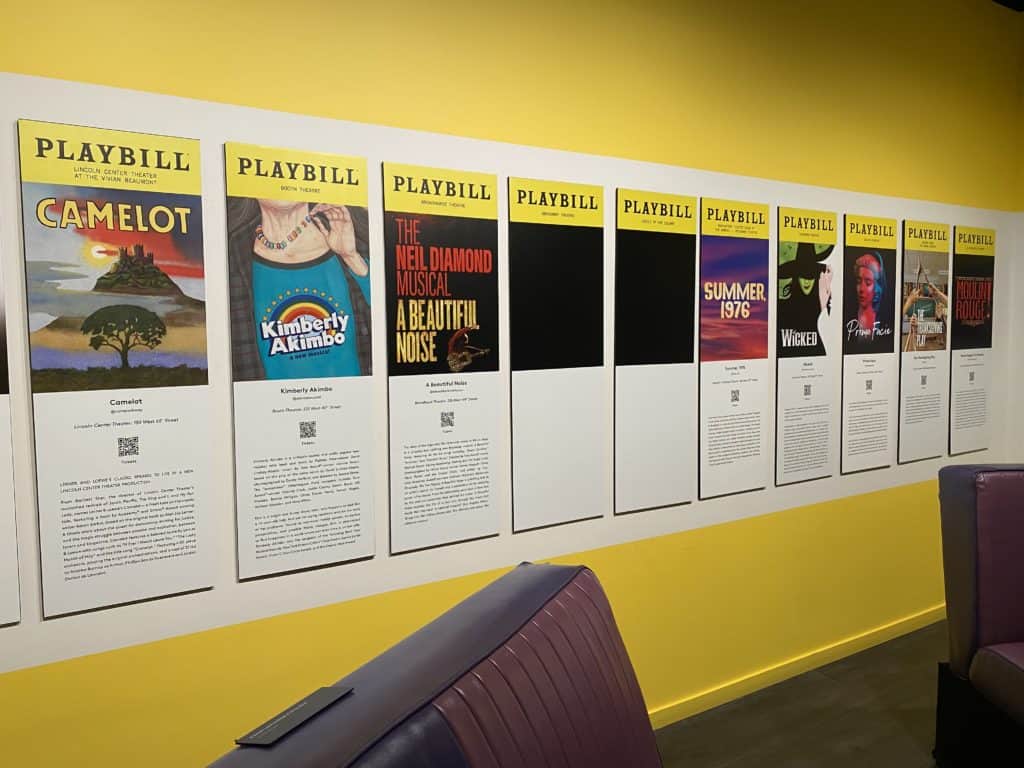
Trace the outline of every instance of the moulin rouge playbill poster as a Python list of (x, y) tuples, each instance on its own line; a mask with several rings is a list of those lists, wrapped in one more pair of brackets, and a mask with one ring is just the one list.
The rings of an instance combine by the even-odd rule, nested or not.
[(243, 579), (371, 556), (374, 552), (372, 462), (371, 291), (366, 159), (234, 143), (225, 144), (230, 308), (234, 411), (239, 574)]
[(212, 554), (208, 537), (207, 479), (209, 446), (204, 253), (198, 143), (194, 140), (23, 120), (18, 123), (20, 154), (27, 309), (34, 417), (44, 611), (49, 616), (201, 588), (210, 584)]
[(952, 455), (988, 449), (991, 434), (990, 395), (992, 375), (993, 304), (996, 233), (993, 229), (962, 226), (955, 226), (954, 231), (953, 271), (950, 304), (951, 384), (949, 450)]
[(497, 179), (488, 174), (387, 163), (383, 165), (390, 464), (391, 552), (401, 552), (492, 535), (498, 532), (498, 491), (500, 434), (504, 408), (499, 368), (498, 330)]

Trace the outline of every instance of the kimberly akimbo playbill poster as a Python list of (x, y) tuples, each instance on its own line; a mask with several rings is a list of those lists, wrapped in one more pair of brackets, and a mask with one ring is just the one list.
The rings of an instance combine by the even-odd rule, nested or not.
[(19, 129), (28, 324), (34, 416), (44, 611), (49, 616), (206, 587), (211, 575), (207, 529), (208, 405), (204, 266), (198, 142), (194, 140), (22, 120)]
[(234, 410), (239, 576), (247, 578), (372, 556), (374, 550), (372, 461), (371, 292), (366, 159), (234, 143), (225, 146), (231, 332)]
[(496, 176), (486, 174), (385, 163), (383, 169), (385, 268), (386, 277), (390, 478), (391, 552), (400, 552), (496, 534), (498, 530), (498, 491), (500, 434), (506, 407), (499, 371), (498, 336), (498, 241)]

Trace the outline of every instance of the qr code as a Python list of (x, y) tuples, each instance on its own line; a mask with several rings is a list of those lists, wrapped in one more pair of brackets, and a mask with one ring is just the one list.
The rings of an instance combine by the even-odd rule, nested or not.
[(739, 402), (740, 398), (740, 389), (732, 389), (730, 395), (730, 402)]
[(872, 379), (869, 379), (865, 380), (865, 387), (866, 391), (872, 391), (873, 389), (873, 381)]
[(118, 456), (121, 458), (130, 457), (139, 455), (139, 436), (132, 437), (118, 437)]
[(301, 421), (299, 424), (299, 433), (300, 439), (309, 439), (316, 438), (317, 434), (317, 423), (314, 421)]
[(928, 379), (927, 375), (922, 374), (920, 378), (920, 382), (921, 386), (926, 386), (927, 384)]
[(454, 427), (454, 412), (441, 412), (441, 427)]
[(975, 372), (970, 370), (968, 379), (971, 384), (975, 381)]
[(812, 395), (812, 385), (808, 384), (803, 384), (803, 393), (805, 397)]

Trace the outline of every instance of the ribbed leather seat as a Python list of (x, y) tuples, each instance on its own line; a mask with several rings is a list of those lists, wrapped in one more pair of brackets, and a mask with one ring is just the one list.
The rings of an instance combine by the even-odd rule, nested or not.
[(355, 690), (350, 694), (270, 747), (240, 747), (214, 763), (215, 768), (541, 768), (659, 768), (661, 764), (643, 698), (608, 602), (593, 572), (581, 567), (523, 564), (337, 683)]

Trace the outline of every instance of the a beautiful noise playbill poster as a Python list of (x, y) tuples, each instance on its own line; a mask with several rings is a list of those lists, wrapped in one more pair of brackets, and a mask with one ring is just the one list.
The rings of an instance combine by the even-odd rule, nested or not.
[(776, 338), (777, 375), (776, 450), (775, 483), (781, 485), (827, 477), (834, 473), (835, 407), (833, 363), (839, 355), (836, 317), (840, 307), (834, 306), (833, 288), (836, 271), (837, 218), (836, 213), (780, 207), (778, 211), (777, 333)]
[(371, 307), (370, 251), (366, 159), (231, 143), (225, 146), (231, 338), (233, 380), (239, 577), (248, 578), (370, 556), (374, 553), (372, 456)]
[(763, 488), (767, 485), (769, 474), (768, 420), (770, 388), (768, 354), (769, 205), (703, 198), (701, 202), (699, 373), (700, 466), (699, 473), (700, 499)]
[(897, 225), (896, 220), (846, 214), (845, 219), (842, 333), (843, 345), (843, 370), (841, 432), (841, 472), (848, 473), (889, 466), (894, 462), (897, 401), (897, 375), (895, 307), (898, 290), (896, 283)]
[(505, 409), (499, 370), (498, 312), (497, 179), (492, 175), (387, 163), (383, 166), (388, 373), (391, 551), (395, 553), (497, 534), (501, 431)]
[(186, 139), (23, 120), (19, 124), (26, 291), (35, 437), (44, 614), (50, 616), (201, 588), (212, 583), (211, 511), (208, 506), (209, 422), (203, 234), (198, 142)]
[(990, 394), (992, 379), (993, 302), (995, 266), (996, 232), (992, 229), (956, 226), (954, 230), (954, 244), (950, 323), (951, 346), (949, 440), (949, 452), (953, 455), (989, 448), (991, 431)]

